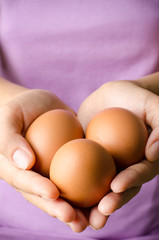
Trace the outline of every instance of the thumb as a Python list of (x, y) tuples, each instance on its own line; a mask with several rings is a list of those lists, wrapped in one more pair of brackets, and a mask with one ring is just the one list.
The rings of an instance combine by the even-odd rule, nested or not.
[(24, 137), (21, 134), (23, 127), (22, 121), (19, 116), (17, 117), (13, 116), (13, 114), (9, 112), (10, 113), (6, 113), (6, 111), (1, 111), (0, 118), (0, 153), (6, 157), (9, 160), (17, 167), (21, 169), (31, 169), (33, 166), (35, 162), (35, 155), (31, 147)]
[(146, 105), (146, 120), (148, 125), (150, 126), (152, 130), (148, 139), (145, 151), (146, 158), (150, 161), (154, 161), (159, 160), (159, 98), (157, 95), (153, 94), (151, 94), (151, 95), (148, 99)]
[(14, 134), (11, 134), (3, 140), (3, 144), (0, 150), (3, 155), (8, 159), (17, 167), (21, 169), (31, 169), (33, 166), (35, 162), (35, 155), (29, 144), (21, 135), (17, 133), (12, 133)]
[(29, 144), (27, 142), (21, 135), (15, 134), (13, 140), (14, 138), (14, 144), (11, 145), (6, 154), (9, 156), (7, 157), (11, 157), (11, 161), (13, 161), (14, 165), (21, 169), (31, 169), (33, 166), (35, 162), (35, 155)]

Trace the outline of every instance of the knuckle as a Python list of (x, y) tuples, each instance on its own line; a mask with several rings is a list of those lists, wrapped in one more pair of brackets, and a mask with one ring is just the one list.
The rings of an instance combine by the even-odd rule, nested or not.
[(30, 203), (34, 205), (36, 205), (32, 195), (26, 193), (22, 191), (19, 191), (26, 200)]
[(16, 188), (20, 189), (19, 183), (21, 182), (20, 178), (21, 180), (21, 170), (17, 169), (15, 169), (17, 170), (13, 172), (12, 179), (12, 186), (14, 186)]

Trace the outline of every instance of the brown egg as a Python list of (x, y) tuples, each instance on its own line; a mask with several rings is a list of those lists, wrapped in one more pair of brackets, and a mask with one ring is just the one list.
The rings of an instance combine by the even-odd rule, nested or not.
[(76, 139), (78, 140), (73, 140), (63, 145), (55, 154), (51, 163), (50, 170), (50, 179), (53, 181), (60, 191), (60, 196), (65, 199), (73, 205), (79, 207), (89, 207), (95, 205), (100, 201), (102, 197), (110, 191), (110, 184), (116, 173), (116, 170), (113, 158), (111, 156), (101, 145), (93, 141), (86, 139)]
[(84, 136), (83, 128), (77, 118), (72, 113), (65, 110), (59, 109), (55, 109), (57, 110), (52, 110), (45, 113), (40, 116), (32, 123), (27, 132), (25, 137), (30, 144), (35, 153), (36, 157), (36, 161), (33, 169), (44, 176), (49, 177), (49, 170), (52, 158), (58, 149), (65, 143), (71, 140), (78, 138), (83, 138)]
[(86, 131), (86, 138), (91, 139), (99, 143), (107, 149), (107, 150), (112, 156), (119, 171), (129, 166), (138, 162), (144, 158), (145, 149), (146, 141), (147, 143), (148, 133), (146, 127), (143, 121), (138, 118), (135, 114), (128, 110), (121, 108), (109, 108), (102, 111), (95, 115), (88, 125)]

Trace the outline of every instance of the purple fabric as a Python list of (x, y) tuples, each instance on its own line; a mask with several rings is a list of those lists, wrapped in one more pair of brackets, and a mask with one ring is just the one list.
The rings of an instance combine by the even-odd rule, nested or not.
[[(83, 1), (77, 0), (70, 1), (46, 0), (31, 1), (5, 0), (0, 0), (0, 74), (9, 80), (28, 87), (46, 89), (52, 91), (72, 107), (77, 110), (83, 100), (93, 91), (105, 82), (123, 79), (134, 79), (159, 70), (159, 0), (144, 0), (140, 1), (136, 0), (131, 1), (123, 0), (117, 1), (113, 0), (109, 1), (101, 0), (87, 0)], [(79, 234), (72, 232), (68, 226), (46, 214), (36, 207), (27, 202), (18, 192), (2, 180), (0, 180), (0, 239), (8, 240), (12, 239), (31, 240), (35, 239), (44, 240), (86, 239), (154, 240), (159, 239), (159, 178), (157, 177), (149, 182), (144, 184), (139, 194), (123, 207), (115, 212), (109, 219), (107, 224), (102, 230), (94, 231), (90, 228)]]

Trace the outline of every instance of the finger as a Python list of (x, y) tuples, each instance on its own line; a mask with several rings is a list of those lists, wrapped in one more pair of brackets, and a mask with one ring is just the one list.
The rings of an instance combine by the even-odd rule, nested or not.
[(70, 205), (66, 202), (63, 199), (59, 198), (55, 200), (51, 199), (44, 199), (38, 196), (33, 195), (22, 191), (20, 191), (21, 193), (24, 197), (26, 199), (32, 204), (36, 206), (42, 210), (43, 211), (54, 217), (55, 217), (62, 221), (66, 223), (68, 223), (74, 220), (76, 216), (76, 213), (72, 206)]
[(96, 230), (100, 229), (104, 227), (107, 221), (109, 216), (104, 216), (100, 211), (99, 213), (98, 206), (95, 207), (93, 207), (90, 213), (89, 223), (91, 228), (94, 228), (92, 229)]
[(48, 179), (44, 177), (43, 177), (39, 174), (32, 171), (27, 170), (22, 170), (17, 168), (1, 154), (0, 155), (0, 174), (1, 178), (17, 189), (24, 191), (28, 193), (36, 195), (41, 196), (44, 198), (57, 199), (59, 196), (59, 192), (56, 186)]
[(149, 96), (147, 100), (145, 105), (146, 119), (147, 124), (151, 127), (152, 131), (147, 142), (146, 148), (145, 150), (146, 158), (150, 161), (155, 161), (159, 159), (159, 97), (156, 95), (152, 93), (151, 92), (151, 96)]
[(76, 218), (72, 221), (69, 223), (68, 224), (74, 232), (79, 232), (77, 233), (84, 231), (88, 225), (88, 222), (86, 217), (80, 209), (76, 208), (75, 207), (76, 214)]
[(129, 201), (139, 192), (140, 188), (141, 187), (137, 187), (128, 190), (122, 193), (117, 193), (111, 192), (104, 197), (100, 202), (98, 206), (98, 210), (104, 215), (107, 216), (111, 215), (114, 211), (120, 208)]
[(121, 172), (115, 177), (111, 183), (111, 188), (113, 192), (117, 193), (124, 192), (124, 191), (133, 187), (135, 187), (140, 186), (146, 182), (150, 181), (153, 178), (159, 173), (159, 161), (153, 162), (149, 162), (148, 160), (144, 160), (139, 163), (133, 165), (129, 167)]

